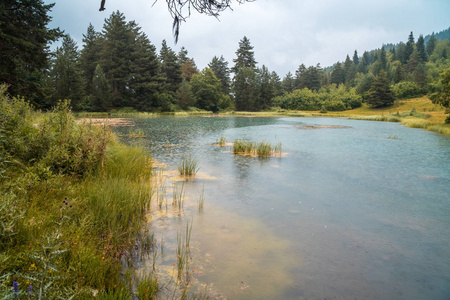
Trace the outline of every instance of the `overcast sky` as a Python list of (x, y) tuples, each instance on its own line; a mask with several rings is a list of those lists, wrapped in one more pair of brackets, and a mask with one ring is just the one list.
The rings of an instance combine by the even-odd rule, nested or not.
[(441, 31), (450, 27), (450, 0), (444, 0), (287, 0), (259, 0), (241, 5), (234, 3), (233, 10), (222, 13), (219, 19), (193, 13), (182, 25), (178, 44), (175, 45), (172, 33), (172, 22), (165, 0), (158, 0), (153, 6), (154, 0), (106, 0), (105, 11), (99, 12), (100, 0), (44, 0), (45, 3), (56, 3), (51, 13), (53, 20), (50, 27), (59, 27), (71, 36), (82, 49), (82, 36), (91, 22), (97, 31), (101, 31), (105, 20), (113, 11), (118, 10), (123, 13), (128, 21), (135, 20), (159, 51), (162, 40), (166, 40), (169, 46), (177, 52), (183, 45), (188, 51), (188, 56), (194, 59), (199, 69), (206, 67), (213, 57), (223, 55), (231, 67), (240, 40), (246, 35), (254, 47), (255, 57), (260, 68), (263, 64), (283, 78), (290, 70), (293, 74), (302, 62), (307, 66), (319, 64), (324, 68), (344, 59), (348, 53), (351, 58), (355, 49), (360, 56), (366, 50), (378, 48), (387, 43), (406, 42), (409, 33), (413, 31), (415, 37)]

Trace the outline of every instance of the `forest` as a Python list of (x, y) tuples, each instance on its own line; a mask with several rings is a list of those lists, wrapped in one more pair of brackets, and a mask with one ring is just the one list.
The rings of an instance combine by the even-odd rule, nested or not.
[[(81, 49), (68, 34), (56, 29), (48, 29), (46, 25), (50, 20), (47, 14), (53, 5), (42, 5), (38, 20), (28, 23), (18, 22), (14, 13), (3, 14), (2, 19), (11, 21), (3, 23), (1, 30), (4, 39), (0, 54), (0, 81), (9, 84), (9, 94), (23, 96), (39, 109), (51, 109), (59, 100), (70, 99), (74, 111), (102, 112), (133, 111), (167, 112), (181, 110), (236, 111), (259, 111), (273, 109), (343, 111), (359, 107), (364, 102), (373, 107), (389, 106), (397, 99), (417, 97), (428, 94), (434, 102), (447, 106), (442, 73), (450, 68), (450, 50), (449, 29), (423, 37), (415, 38), (413, 32), (408, 35), (406, 43), (388, 44), (360, 55), (355, 50), (353, 54), (329, 67), (300, 65), (294, 73), (285, 74), (283, 78), (255, 60), (253, 47), (246, 35), (239, 41), (236, 56), (230, 65), (220, 53), (212, 58), (207, 68), (200, 71), (184, 47), (177, 53), (163, 41), (159, 51), (135, 21), (128, 21), (123, 13), (115, 11), (105, 20), (102, 30), (98, 32), (90, 23), (84, 36)], [(62, 45), (51, 52), (48, 43), (62, 38)], [(40, 33), (30, 37), (32, 30)], [(30, 17), (37, 13), (29, 10)]]

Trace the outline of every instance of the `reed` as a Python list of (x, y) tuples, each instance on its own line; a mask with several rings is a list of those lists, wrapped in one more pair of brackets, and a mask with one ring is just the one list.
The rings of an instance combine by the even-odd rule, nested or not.
[(180, 183), (182, 184), (178, 184), (175, 182), (173, 182), (173, 198), (172, 205), (176, 207), (178, 207), (179, 212), (181, 212), (182, 207), (183, 208), (185, 192), (184, 189), (184, 182)]
[(204, 185), (203, 183), (202, 190), (200, 192), (199, 197), (197, 202), (198, 206), (198, 210), (199, 212), (203, 212), (204, 204), (205, 200), (204, 191)]
[(226, 138), (222, 136), (221, 136), (217, 142), (216, 143), (217, 145), (222, 146), (226, 146)]
[(282, 147), (281, 143), (274, 145), (265, 141), (260, 141), (262, 142), (257, 143), (236, 139), (233, 145), (233, 154), (250, 155), (265, 158), (272, 156), (281, 155)]
[(199, 168), (199, 163), (197, 159), (195, 158), (190, 154), (189, 156), (185, 157), (184, 157), (183, 161), (179, 164), (178, 169), (180, 175), (186, 175), (190, 176), (194, 175), (198, 172)]
[(192, 229), (192, 222), (189, 226), (189, 222), (187, 222), (185, 231), (184, 236), (180, 233), (177, 233), (177, 246), (176, 250), (177, 258), (177, 278), (180, 283), (182, 279), (183, 272), (185, 272), (185, 276), (186, 282), (190, 280), (189, 269), (190, 245), (190, 241)]

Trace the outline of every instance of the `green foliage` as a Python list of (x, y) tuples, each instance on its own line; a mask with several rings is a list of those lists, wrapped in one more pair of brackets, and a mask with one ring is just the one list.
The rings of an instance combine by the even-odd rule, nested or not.
[[(450, 68), (449, 68), (441, 74), (441, 77), (439, 83), (438, 91), (432, 94), (430, 97), (433, 103), (442, 105), (442, 106), (446, 107), (450, 107)], [(445, 121), (447, 122), (448, 117)]]
[(422, 90), (415, 82), (407, 81), (402, 81), (398, 83), (394, 85), (393, 85), (392, 89), (396, 99), (401, 99), (417, 97), (422, 95), (423, 94)]
[(48, 92), (45, 87), (45, 72), (48, 67), (48, 58), (49, 54), (47, 48), (48, 43), (56, 40), (61, 34), (60, 29), (50, 29), (48, 26), (51, 20), (49, 13), (54, 4), (45, 5), (43, 1), (32, 0), (25, 2), (17, 0), (10, 0), (0, 2), (0, 38), (1, 42), (0, 53), (0, 75), (1, 81), (10, 85), (10, 93), (13, 95), (21, 95), (27, 97), (35, 106), (42, 107), (46, 107), (46, 99), (48, 96)]
[(196, 74), (192, 76), (191, 83), (192, 91), (194, 95), (195, 99), (196, 107), (207, 110), (217, 112), (219, 108), (219, 103), (222, 96), (221, 88), (221, 84), (220, 80), (216, 77), (211, 69), (205, 68), (200, 74)]
[(252, 47), (250, 41), (245, 35), (239, 42), (239, 47), (237, 51), (236, 50), (236, 55), (237, 57), (232, 61), (236, 64), (231, 68), (231, 70), (236, 76), (242, 68), (247, 68), (255, 70), (256, 70), (256, 66), (257, 62), (255, 60), (254, 56), (253, 45)]
[(234, 79), (233, 86), (233, 93), (234, 91), (236, 109), (242, 111), (253, 111), (258, 110), (258, 101), (259, 97), (258, 84), (258, 78), (256, 73), (253, 68), (242, 67), (244, 68), (240, 68)]

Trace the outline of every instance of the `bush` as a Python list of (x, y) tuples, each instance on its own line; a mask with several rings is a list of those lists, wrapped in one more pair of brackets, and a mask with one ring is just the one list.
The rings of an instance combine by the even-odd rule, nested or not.
[(394, 93), (395, 98), (398, 99), (410, 98), (417, 97), (423, 95), (423, 91), (415, 82), (407, 81), (401, 81), (393, 86), (392, 89)]

